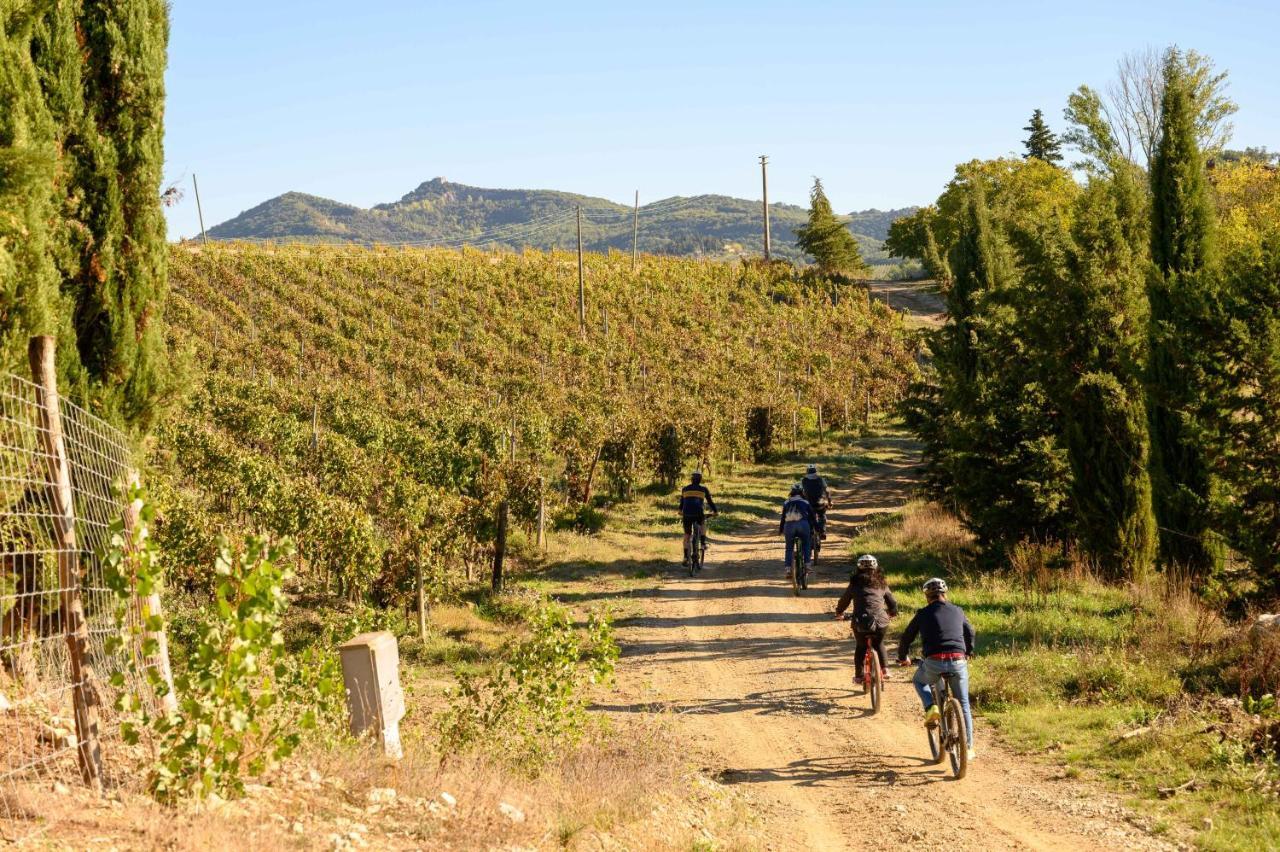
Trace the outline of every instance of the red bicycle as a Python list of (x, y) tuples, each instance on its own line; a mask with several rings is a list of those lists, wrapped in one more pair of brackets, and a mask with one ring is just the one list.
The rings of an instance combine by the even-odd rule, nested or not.
[[(873, 645), (872, 636), (865, 635), (863, 641), (864, 648), (859, 649), (863, 656), (862, 676), (861, 681), (864, 695), (871, 695), (871, 715), (875, 715), (880, 710), (884, 681), (884, 672), (880, 664), (879, 656)], [(852, 621), (852, 613), (845, 613), (840, 619), (847, 621)]]

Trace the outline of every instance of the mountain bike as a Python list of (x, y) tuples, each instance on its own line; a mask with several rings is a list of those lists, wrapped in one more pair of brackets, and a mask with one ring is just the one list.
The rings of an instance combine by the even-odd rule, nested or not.
[(818, 507), (814, 509), (815, 519), (815, 528), (812, 532), (813, 542), (812, 546), (813, 550), (812, 561), (816, 566), (821, 550), (824, 536), (825, 538), (826, 524), (826, 515), (827, 507)]
[[(935, 705), (940, 708), (940, 717), (937, 726), (925, 728), (933, 761), (936, 765), (948, 757), (954, 777), (958, 780), (963, 779), (967, 771), (968, 751), (968, 742), (963, 711), (960, 701), (953, 694), (950, 681), (958, 675), (945, 674), (938, 677), (931, 687)], [(921, 661), (914, 658), (910, 663), (919, 665)]]
[(688, 566), (690, 577), (701, 571), (704, 564), (707, 547), (706, 534), (706, 520), (696, 522), (692, 527), (690, 538), (690, 551), (688, 555)]
[(794, 595), (799, 595), (800, 590), (807, 589), (807, 574), (805, 566), (805, 551), (802, 538), (796, 535), (792, 545), (793, 554), (789, 572), (789, 577)]
[[(873, 647), (872, 636), (865, 634), (863, 646), (860, 650), (863, 655), (862, 680), (863, 694), (871, 696), (871, 715), (875, 715), (880, 709), (883, 689), (885, 678), (885, 674), (880, 664), (879, 656)], [(847, 612), (841, 616), (842, 620), (852, 622), (852, 612)]]

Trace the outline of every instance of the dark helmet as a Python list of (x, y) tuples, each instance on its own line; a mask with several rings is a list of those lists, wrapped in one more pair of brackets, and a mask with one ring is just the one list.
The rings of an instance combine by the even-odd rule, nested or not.
[(792, 486), (790, 493), (791, 497), (801, 496), (803, 493), (803, 489), (798, 483)]
[(927, 596), (943, 595), (947, 593), (948, 589), (946, 581), (940, 578), (935, 577), (928, 580), (923, 584), (923, 590)]
[(691, 476), (692, 483), (697, 484), (701, 483), (702, 479), (702, 475), (701, 471), (694, 471)]

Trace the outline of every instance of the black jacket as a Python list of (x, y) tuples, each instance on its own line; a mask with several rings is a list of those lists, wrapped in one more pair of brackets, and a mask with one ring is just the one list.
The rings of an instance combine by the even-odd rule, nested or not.
[(851, 578), (848, 586), (837, 604), (836, 615), (842, 615), (853, 602), (853, 625), (858, 630), (863, 615), (867, 614), (873, 619), (874, 629), (886, 629), (890, 624), (890, 620), (898, 614), (897, 602), (892, 593), (887, 587), (876, 587), (870, 584), (866, 576), (855, 573)]
[(694, 518), (700, 518), (704, 516), (707, 506), (714, 512), (719, 512), (708, 488), (700, 483), (696, 484), (691, 482), (685, 485), (682, 490), (679, 508), (683, 517)]
[(945, 601), (935, 601), (918, 610), (902, 635), (898, 651), (898, 660), (907, 659), (909, 650), (918, 634), (921, 638), (924, 656), (948, 653), (973, 654), (975, 633), (964, 612), (957, 606)]

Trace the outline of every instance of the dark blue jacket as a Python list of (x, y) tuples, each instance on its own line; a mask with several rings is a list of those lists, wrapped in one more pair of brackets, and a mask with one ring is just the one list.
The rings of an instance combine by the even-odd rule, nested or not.
[(802, 496), (788, 498), (782, 508), (779, 531), (783, 532), (789, 516), (796, 520), (804, 520), (812, 527), (815, 520), (812, 505)]
[(973, 654), (975, 632), (961, 608), (946, 601), (934, 601), (918, 611), (902, 634), (898, 654), (899, 660), (906, 659), (909, 650), (917, 635), (921, 638), (924, 656), (947, 653)]
[(719, 512), (706, 485), (690, 483), (685, 485), (682, 491), (679, 507), (683, 517), (701, 517), (705, 515), (705, 508), (709, 507), (713, 512)]

